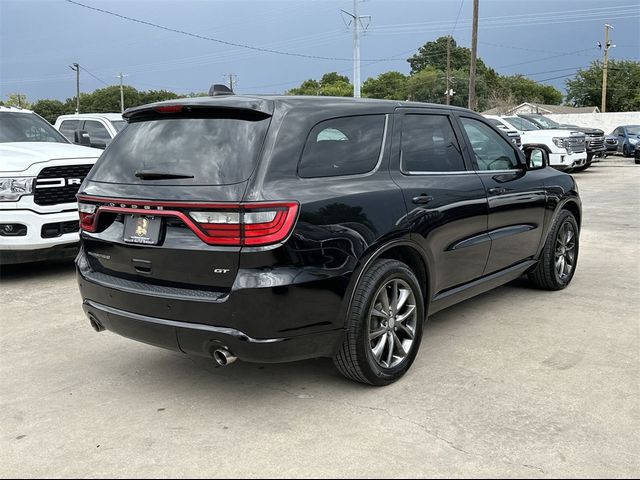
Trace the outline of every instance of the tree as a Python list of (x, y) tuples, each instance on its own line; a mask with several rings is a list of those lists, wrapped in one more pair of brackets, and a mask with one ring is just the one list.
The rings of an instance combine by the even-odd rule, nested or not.
[(443, 72), (432, 66), (429, 66), (410, 76), (407, 83), (407, 91), (409, 100), (434, 103), (443, 103), (444, 90), (443, 83)]
[[(447, 43), (450, 38), (450, 68), (453, 70), (464, 70), (469, 71), (471, 59), (471, 50), (465, 47), (459, 47), (453, 37), (448, 36), (444, 36), (432, 41), (428, 42), (419, 48), (418, 52), (407, 60), (411, 67), (411, 74), (414, 74), (429, 66), (434, 67), (445, 72), (447, 68)], [(482, 74), (489, 70), (481, 59), (477, 59), (477, 73)]]
[(362, 92), (363, 96), (372, 98), (398, 100), (406, 100), (408, 97), (408, 83), (409, 77), (397, 71), (391, 71), (380, 74), (377, 78), (370, 78), (365, 81), (362, 86)]
[(500, 78), (498, 84), (498, 88), (501, 92), (510, 93), (517, 105), (524, 102), (533, 102), (545, 104), (559, 105), (562, 101), (562, 93), (552, 86), (541, 84), (533, 80), (520, 75), (506, 76)]
[[(610, 60), (608, 67), (607, 111), (640, 111), (640, 62), (625, 60)], [(603, 65), (598, 61), (593, 61), (589, 68), (578, 70), (574, 78), (566, 81), (567, 91), (566, 103), (578, 106), (601, 106)]]
[[(179, 94), (165, 90), (150, 90), (148, 91), (140, 91), (138, 97), (138, 101), (140, 104), (144, 104), (180, 98)], [(128, 105), (125, 99), (125, 108), (131, 107), (135, 105)]]
[(31, 104), (27, 100), (26, 95), (18, 93), (11, 93), (7, 96), (7, 100), (4, 105), (9, 107), (13, 106), (27, 109), (31, 109)]
[(303, 82), (300, 87), (294, 88), (286, 92), (287, 95), (301, 95), (324, 96), (343, 96), (347, 97), (353, 95), (353, 87), (350, 83), (348, 77), (340, 75), (336, 72), (331, 72), (323, 75), (319, 82), (313, 79), (309, 79)]
[(53, 124), (59, 115), (75, 113), (75, 105), (65, 104), (58, 100), (43, 99), (33, 103), (32, 110), (39, 114), (49, 122)]

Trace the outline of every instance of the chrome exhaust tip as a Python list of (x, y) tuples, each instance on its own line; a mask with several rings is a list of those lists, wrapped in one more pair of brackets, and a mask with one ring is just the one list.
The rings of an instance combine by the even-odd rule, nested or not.
[(105, 329), (101, 324), (93, 315), (89, 315), (89, 319), (91, 327), (97, 332), (101, 332), (105, 330)]
[(224, 348), (218, 349), (213, 352), (213, 357), (217, 364), (222, 367), (229, 365), (233, 363), (237, 360), (237, 357), (228, 350)]

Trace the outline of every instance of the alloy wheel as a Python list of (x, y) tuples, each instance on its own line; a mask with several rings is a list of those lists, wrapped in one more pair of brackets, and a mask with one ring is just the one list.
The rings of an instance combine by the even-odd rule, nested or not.
[(555, 259), (555, 269), (557, 277), (562, 281), (567, 280), (571, 275), (575, 266), (576, 256), (576, 234), (573, 226), (569, 221), (565, 221), (558, 231), (556, 240)]
[(374, 360), (382, 367), (387, 369), (397, 367), (409, 356), (416, 336), (417, 320), (417, 313), (415, 295), (408, 283), (401, 279), (396, 278), (386, 282), (377, 292), (369, 314), (369, 325), (368, 342)]

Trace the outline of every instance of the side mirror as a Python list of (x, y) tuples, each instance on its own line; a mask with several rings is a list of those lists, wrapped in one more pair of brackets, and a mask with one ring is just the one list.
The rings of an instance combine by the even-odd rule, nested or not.
[(90, 146), (94, 148), (105, 149), (107, 145), (107, 143), (103, 141), (99, 140), (95, 140), (90, 143)]
[(74, 133), (74, 138), (73, 143), (80, 145), (87, 146), (91, 146), (91, 142), (89, 134), (86, 131), (82, 130), (75, 130)]
[(534, 170), (544, 168), (548, 165), (549, 160), (548, 153), (544, 149), (536, 147), (526, 147), (524, 152), (526, 160), (527, 170)]

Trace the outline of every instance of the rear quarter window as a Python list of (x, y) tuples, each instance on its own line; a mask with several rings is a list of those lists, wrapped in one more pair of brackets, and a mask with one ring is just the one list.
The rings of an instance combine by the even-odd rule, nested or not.
[(301, 178), (313, 178), (364, 174), (372, 171), (378, 163), (382, 146), (386, 119), (386, 115), (364, 115), (331, 119), (319, 123), (313, 127), (306, 141), (297, 171)]

